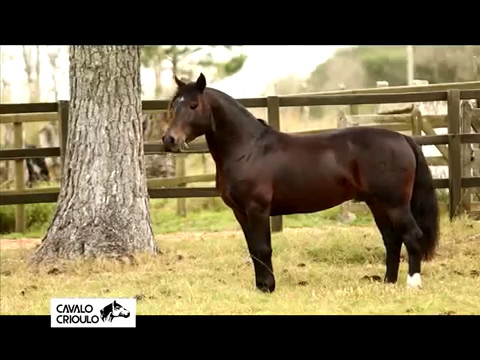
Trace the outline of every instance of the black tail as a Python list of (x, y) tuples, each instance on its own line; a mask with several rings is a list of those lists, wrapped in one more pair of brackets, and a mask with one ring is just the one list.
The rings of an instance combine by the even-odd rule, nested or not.
[(410, 136), (405, 136), (415, 155), (417, 163), (416, 170), (415, 179), (411, 201), (411, 210), (414, 217), (423, 234), (421, 239), (422, 255), (423, 260), (429, 260), (433, 258), (438, 244), (439, 219), (437, 198), (433, 185), (432, 176), (426, 160), (420, 147)]

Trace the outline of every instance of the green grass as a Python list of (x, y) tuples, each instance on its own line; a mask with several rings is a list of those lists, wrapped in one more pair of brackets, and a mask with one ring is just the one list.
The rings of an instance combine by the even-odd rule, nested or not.
[[(26, 266), (26, 260), (33, 250), (5, 250), (1, 251), (0, 313), (5, 314), (49, 314), (49, 302), (52, 297), (139, 297), (136, 314), (480, 314), (479, 274), (480, 270), (480, 222), (462, 218), (451, 224), (443, 217), (441, 224), (441, 243), (437, 257), (432, 262), (424, 263), (422, 272), (423, 290), (408, 290), (405, 285), (407, 266), (403, 252), (398, 284), (392, 285), (371, 281), (368, 277), (384, 275), (384, 248), (378, 231), (372, 223), (360, 225), (339, 225), (318, 215), (319, 222), (314, 228), (288, 228), (273, 237), (273, 261), (277, 284), (276, 292), (265, 295), (255, 289), (252, 264), (249, 260), (245, 242), (240, 232), (166, 234), (158, 237), (158, 243), (164, 254), (157, 256), (138, 255), (136, 266), (103, 260), (79, 261), (58, 267), (59, 274), (48, 274), (49, 268), (33, 269)], [(224, 212), (206, 211), (204, 220)], [(230, 223), (225, 213), (222, 227)]]
[[(176, 199), (151, 199), (150, 204), (150, 211), (153, 229), (155, 234), (169, 233), (181, 231), (193, 232), (202, 231), (215, 232), (229, 230), (239, 230), (240, 228), (231, 210), (218, 198), (208, 198), (206, 199), (187, 199), (187, 217), (181, 217), (176, 215)], [(24, 237), (31, 238), (42, 237), (47, 230), (55, 210), (55, 204), (26, 204), (27, 214), (27, 222), (28, 228), (26, 233), (18, 233), (12, 232), (0, 235), (4, 238), (20, 238)], [(335, 224), (340, 208), (336, 207), (325, 211), (309, 214), (297, 214), (284, 216), (284, 226), (293, 228), (306, 227), (312, 227), (324, 224)], [(14, 206), (2, 206), (1, 216), (9, 217), (10, 227), (14, 229)], [(373, 219), (371, 215), (359, 213), (353, 225), (372, 223)]]
[[(164, 205), (161, 209), (157, 209), (153, 204), (151, 208), (151, 217), (155, 234), (182, 231), (194, 232), (197, 231), (209, 231), (214, 232), (228, 230), (239, 230), (240, 228), (231, 210), (222, 204), (218, 208), (213, 210), (208, 208), (199, 210), (188, 204), (189, 210), (186, 217), (177, 216), (174, 204), (168, 204), (172, 206)], [(284, 217), (284, 226), (292, 228), (308, 227), (312, 227), (324, 224), (332, 224), (336, 223), (336, 218), (341, 208), (337, 207), (325, 211), (309, 214), (299, 214), (289, 215)], [(359, 214), (353, 224), (365, 224), (373, 221), (371, 215), (367, 215)]]

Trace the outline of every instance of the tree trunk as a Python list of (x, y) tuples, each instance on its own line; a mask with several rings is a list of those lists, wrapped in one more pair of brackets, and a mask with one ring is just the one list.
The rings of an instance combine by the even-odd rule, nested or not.
[(23, 55), (25, 66), (25, 70), (27, 77), (28, 86), (29, 92), (29, 102), (32, 103), (40, 102), (41, 95), (40, 82), (40, 50), (38, 46), (36, 48), (37, 52), (35, 60), (35, 68), (32, 54), (33, 52), (33, 47), (27, 46), (23, 46)]
[(68, 139), (60, 193), (54, 218), (41, 245), (32, 258), (33, 263), (49, 262), (57, 260), (100, 256), (115, 257), (127, 255), (140, 251), (157, 252), (150, 221), (149, 200), (146, 184), (143, 145), (139, 50), (137, 46), (72, 46), (70, 50), (70, 101)]
[(162, 90), (163, 90), (161, 78), (162, 72), (162, 70), (161, 61), (153, 66), (155, 74), (155, 97), (157, 98), (161, 96), (162, 94)]
[(35, 93), (36, 101), (40, 102), (41, 100), (41, 95), (40, 76), (41, 63), (40, 52), (40, 48), (37, 44), (36, 49), (36, 54), (35, 73), (36, 73), (35, 80)]
[(173, 51), (172, 56), (172, 71), (175, 76), (178, 76), (177, 71), (179, 70), (177, 69), (178, 63), (178, 59), (177, 48), (176, 46), (172, 46)]
[(52, 70), (52, 80), (53, 82), (52, 89), (53, 94), (54, 92), (55, 102), (58, 101), (58, 89), (56, 76), (57, 70), (58, 72), (57, 60), (60, 54), (61, 50), (61, 48), (59, 48), (59, 49), (51, 51), (48, 52), (48, 55), (50, 63)]
[(33, 85), (32, 71), (33, 72), (31, 61), (31, 49), (24, 45), (23, 48), (23, 55), (25, 67), (25, 72), (27, 76), (27, 80), (29, 92), (29, 102), (32, 103), (34, 102)]

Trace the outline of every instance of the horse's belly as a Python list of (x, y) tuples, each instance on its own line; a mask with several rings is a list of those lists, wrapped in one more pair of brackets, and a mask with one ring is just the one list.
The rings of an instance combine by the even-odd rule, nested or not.
[(319, 182), (313, 186), (309, 186), (282, 188), (276, 189), (273, 194), (271, 206), (271, 216), (299, 213), (304, 213), (315, 212), (325, 210), (338, 205), (350, 199), (350, 193), (346, 188), (330, 182), (322, 184)]

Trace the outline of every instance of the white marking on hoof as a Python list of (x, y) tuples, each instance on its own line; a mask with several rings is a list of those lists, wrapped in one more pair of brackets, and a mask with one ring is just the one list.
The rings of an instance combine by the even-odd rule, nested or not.
[(416, 273), (412, 275), (414, 276), (407, 275), (407, 287), (410, 288), (415, 289), (422, 288), (422, 285), (420, 273)]

